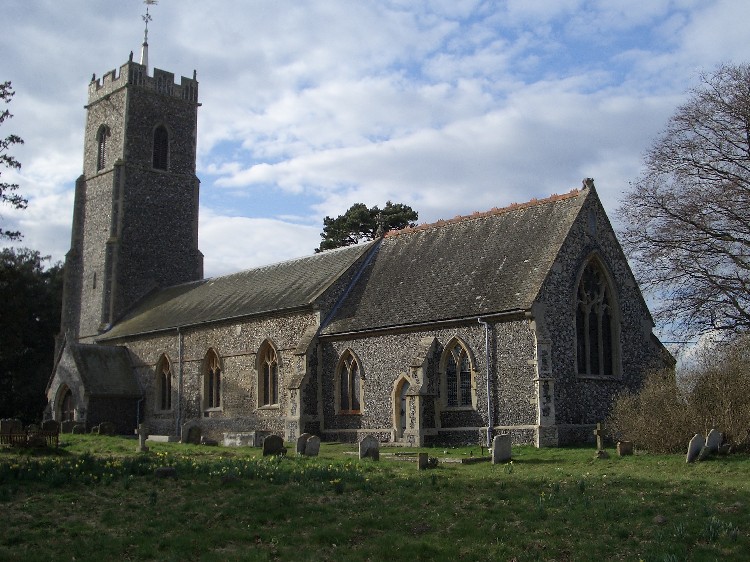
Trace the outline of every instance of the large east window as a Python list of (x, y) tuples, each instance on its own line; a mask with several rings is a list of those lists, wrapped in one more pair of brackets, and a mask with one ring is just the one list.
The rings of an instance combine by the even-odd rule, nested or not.
[(577, 355), (578, 374), (582, 376), (615, 376), (616, 360), (615, 310), (613, 295), (602, 267), (596, 260), (590, 260), (583, 272), (577, 290), (576, 325)]

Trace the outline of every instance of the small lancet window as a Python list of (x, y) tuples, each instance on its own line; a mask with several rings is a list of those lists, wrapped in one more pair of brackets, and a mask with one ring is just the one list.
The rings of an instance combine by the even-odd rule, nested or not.
[(357, 360), (353, 353), (347, 350), (339, 364), (338, 374), (339, 384), (339, 413), (361, 413), (361, 370)]
[(108, 139), (110, 135), (109, 129), (104, 125), (102, 125), (97, 132), (97, 171), (103, 170), (107, 166), (108, 160)]
[(259, 406), (270, 406), (278, 404), (278, 362), (275, 350), (270, 343), (266, 343), (260, 354), (260, 365), (259, 390), (258, 394), (260, 398)]
[(169, 361), (165, 355), (163, 355), (157, 365), (156, 372), (157, 395), (159, 400), (159, 409), (163, 411), (172, 410), (172, 376), (171, 367)]
[(167, 129), (162, 124), (154, 130), (153, 145), (153, 168), (161, 170), (168, 170), (169, 143), (169, 135)]
[(219, 357), (212, 348), (206, 355), (205, 363), (204, 384), (204, 404), (207, 409), (221, 407), (221, 370)]
[(600, 266), (595, 261), (589, 261), (584, 270), (577, 290), (576, 329), (578, 374), (585, 376), (609, 376), (614, 375), (614, 346), (615, 342), (614, 333), (613, 301), (611, 292), (604, 273)]
[(465, 348), (460, 343), (455, 343), (449, 349), (445, 364), (446, 398), (446, 405), (449, 407), (471, 407), (473, 404), (472, 387), (472, 375), (470, 362), (468, 354)]

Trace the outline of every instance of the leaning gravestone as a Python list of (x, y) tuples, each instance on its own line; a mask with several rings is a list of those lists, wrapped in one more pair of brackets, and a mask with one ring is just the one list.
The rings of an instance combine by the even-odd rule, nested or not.
[(367, 458), (371, 458), (374, 460), (379, 460), (379, 443), (377, 439), (371, 435), (367, 435), (359, 443), (359, 459)]
[(491, 460), (492, 464), (504, 463), (511, 460), (511, 437), (508, 433), (503, 435), (496, 435), (493, 439), (492, 443)]
[(311, 435), (306, 441), (304, 455), (310, 457), (317, 457), (319, 453), (320, 447), (321, 442), (319, 437), (315, 435)]
[(269, 435), (264, 439), (263, 444), (263, 456), (276, 455), (283, 455), (286, 453), (286, 449), (283, 444), (283, 440), (280, 436), (276, 435)]
[(302, 433), (298, 438), (296, 444), (296, 455), (304, 455), (306, 447), (307, 440), (313, 435), (309, 433)]
[(686, 463), (691, 463), (695, 461), (698, 457), (702, 449), (705, 445), (705, 440), (701, 434), (695, 434), (689, 443), (686, 458)]
[(417, 459), (418, 463), (418, 470), (426, 470), (428, 467), (429, 460), (428, 453), (424, 452), (420, 452)]
[(709, 453), (715, 454), (719, 452), (719, 448), (721, 444), (722, 438), (722, 434), (715, 429), (711, 429), (708, 434), (706, 438), (705, 448), (707, 449)]

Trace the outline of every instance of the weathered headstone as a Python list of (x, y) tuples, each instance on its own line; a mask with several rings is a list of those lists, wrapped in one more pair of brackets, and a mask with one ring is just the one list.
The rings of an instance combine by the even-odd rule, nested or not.
[(168, 478), (177, 479), (177, 472), (175, 467), (157, 467), (154, 471), (154, 475), (156, 478), (160, 478), (164, 479)]
[(185, 443), (197, 445), (201, 443), (202, 431), (200, 426), (194, 425), (190, 425), (187, 429), (186, 434), (183, 428), (183, 439)]
[(706, 437), (706, 441), (705, 446), (709, 453), (714, 454), (718, 453), (722, 440), (722, 434), (715, 429), (711, 429)]
[(204, 436), (202, 436), (200, 440), (200, 444), (206, 446), (218, 446), (218, 441), (214, 439)]
[(618, 441), (617, 446), (617, 453), (619, 457), (633, 455), (634, 448), (632, 441)]
[(609, 458), (608, 454), (604, 449), (604, 439), (605, 431), (601, 423), (597, 423), (596, 428), (593, 433), (596, 437), (597, 450), (594, 458), (600, 459), (604, 459)]
[(256, 437), (256, 432), (252, 431), (253, 432), (227, 432), (223, 434), (223, 445), (226, 447), (253, 447), (257, 446)]
[(146, 441), (148, 437), (149, 433), (148, 427), (144, 424), (139, 424), (137, 432), (138, 434), (138, 445), (137, 452), (148, 452), (149, 450), (148, 446), (146, 445)]
[(61, 433), (71, 433), (73, 432), (73, 428), (78, 424), (78, 422), (71, 420), (67, 420), (62, 422), (61, 422), (60, 426), (61, 430)]
[(55, 433), (60, 433), (60, 423), (55, 420), (48, 420), (43, 422), (42, 426), (42, 430), (46, 432)]
[(308, 439), (313, 435), (309, 433), (302, 433), (298, 438), (296, 444), (296, 455), (304, 455), (305, 453), (306, 443)]
[(84, 434), (86, 433), (86, 429), (85, 424), (79, 422), (75, 422), (75, 424), (72, 429), (71, 433), (74, 434)]
[(6, 434), (19, 433), (23, 431), (23, 425), (21, 421), (17, 419), (11, 419), (9, 418), (0, 420), (0, 434)]
[(99, 426), (99, 434), (104, 435), (111, 436), (115, 434), (115, 427), (114, 423), (110, 422), (102, 422)]
[(359, 459), (370, 458), (374, 460), (379, 460), (379, 441), (374, 437), (370, 435), (366, 435), (359, 443)]
[(686, 463), (691, 463), (695, 461), (698, 457), (702, 449), (705, 445), (705, 440), (701, 434), (695, 434), (689, 443), (686, 458)]
[(276, 455), (282, 455), (286, 454), (286, 449), (283, 444), (283, 438), (277, 435), (270, 435), (264, 439), (263, 444), (263, 456)]
[(310, 457), (314, 457), (318, 456), (321, 442), (319, 437), (315, 435), (311, 435), (308, 439), (305, 446), (305, 450), (304, 455)]
[(511, 436), (507, 433), (502, 435), (497, 435), (494, 437), (492, 442), (491, 459), (492, 464), (504, 463), (511, 460)]
[(428, 467), (428, 463), (429, 457), (428, 453), (424, 452), (420, 452), (419, 454), (418, 452), (418, 469), (421, 470), (426, 470)]

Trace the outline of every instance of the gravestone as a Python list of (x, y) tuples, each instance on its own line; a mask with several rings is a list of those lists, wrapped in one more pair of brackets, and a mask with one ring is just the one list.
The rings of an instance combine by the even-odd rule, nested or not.
[(253, 447), (257, 446), (257, 441), (256, 432), (252, 431), (253, 432), (227, 432), (223, 434), (223, 445), (226, 447)]
[(306, 443), (308, 439), (313, 435), (309, 433), (302, 433), (298, 438), (296, 444), (296, 455), (304, 455), (305, 453)]
[(493, 439), (492, 443), (491, 460), (492, 464), (495, 464), (507, 462), (511, 460), (511, 437), (508, 433), (503, 435), (496, 435)]
[(21, 433), (23, 430), (23, 426), (21, 421), (17, 419), (12, 419), (8, 418), (0, 420), (0, 433), (2, 434)]
[(148, 427), (144, 424), (139, 424), (137, 432), (139, 444), (138, 442), (137, 452), (148, 452), (149, 450), (148, 446), (146, 445), (146, 441), (148, 437), (149, 432)]
[(706, 437), (706, 441), (705, 446), (709, 453), (714, 454), (718, 453), (722, 440), (722, 434), (715, 429), (711, 429)]
[(99, 434), (102, 435), (112, 436), (115, 435), (115, 427), (114, 423), (110, 422), (102, 422), (99, 426)]
[(71, 420), (67, 420), (62, 422), (61, 422), (60, 426), (61, 430), (61, 433), (71, 433), (73, 432), (73, 428), (78, 424), (78, 422)]
[(617, 453), (619, 457), (633, 455), (633, 450), (634, 450), (632, 441), (618, 441), (617, 446)]
[(601, 423), (597, 423), (596, 428), (593, 432), (596, 437), (597, 450), (594, 458), (605, 459), (609, 457), (608, 453), (604, 449), (604, 439), (605, 431)]
[(705, 440), (701, 434), (695, 434), (693, 438), (690, 440), (686, 457), (686, 462), (691, 463), (695, 461), (698, 457), (701, 451), (705, 445)]
[(209, 438), (205, 436), (202, 436), (200, 440), (200, 444), (206, 446), (218, 446), (218, 441), (214, 439)]
[(189, 425), (186, 429), (183, 425), (183, 442), (190, 444), (199, 445), (201, 441), (202, 433), (200, 426), (196, 425)]
[(86, 429), (85, 424), (79, 422), (75, 422), (75, 424), (72, 429), (71, 433), (74, 434), (84, 434), (86, 433)]
[(379, 441), (374, 437), (370, 435), (366, 435), (359, 443), (359, 459), (370, 458), (376, 461), (379, 460)]
[(60, 433), (60, 423), (55, 420), (48, 420), (42, 423), (42, 430), (46, 432), (55, 433)]
[(306, 441), (304, 455), (310, 457), (317, 457), (319, 453), (320, 447), (321, 442), (319, 437), (315, 435), (311, 435)]
[(429, 458), (428, 453), (424, 452), (420, 452), (419, 454), (418, 452), (418, 470), (425, 470), (428, 468), (428, 464)]
[(263, 456), (276, 455), (283, 455), (286, 453), (286, 449), (283, 444), (283, 440), (280, 436), (276, 435), (270, 435), (264, 439), (263, 444)]

